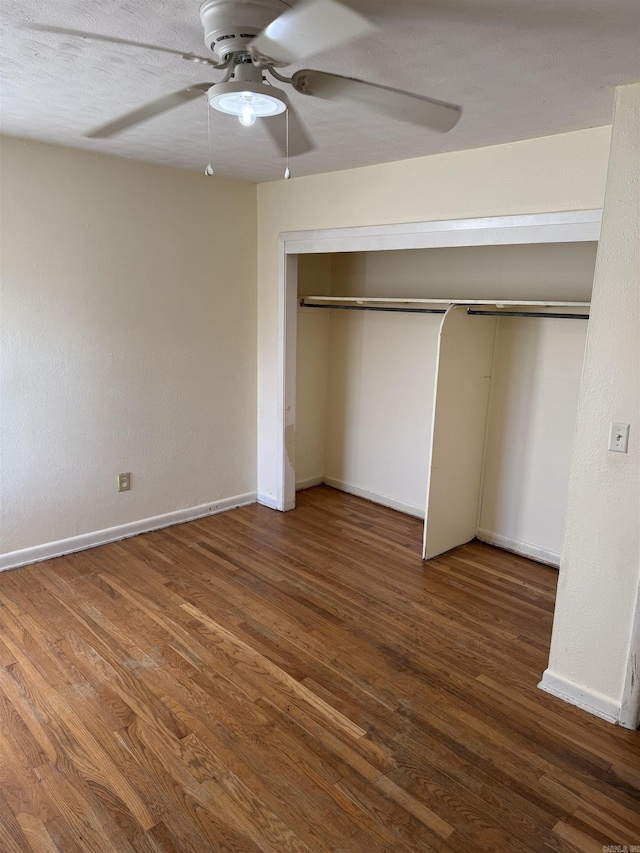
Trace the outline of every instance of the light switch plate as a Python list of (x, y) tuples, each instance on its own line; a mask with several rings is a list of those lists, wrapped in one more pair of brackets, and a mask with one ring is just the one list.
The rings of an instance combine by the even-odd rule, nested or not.
[(127, 473), (122, 473), (117, 476), (118, 491), (120, 492), (130, 490), (131, 486), (131, 476), (130, 472), (125, 472)]
[(608, 449), (615, 452), (626, 453), (628, 452), (628, 447), (629, 431), (630, 425), (622, 423), (612, 423), (610, 425), (609, 440)]

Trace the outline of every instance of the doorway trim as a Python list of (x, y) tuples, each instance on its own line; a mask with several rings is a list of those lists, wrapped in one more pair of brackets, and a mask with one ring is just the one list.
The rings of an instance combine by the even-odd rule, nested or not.
[(599, 241), (602, 213), (600, 209), (578, 211), (433, 221), (306, 231), (283, 232), (279, 237), (278, 377), (277, 475), (275, 510), (286, 511), (295, 509), (296, 350), (297, 322), (298, 255), (431, 248), (437, 248), (565, 242), (595, 242)]

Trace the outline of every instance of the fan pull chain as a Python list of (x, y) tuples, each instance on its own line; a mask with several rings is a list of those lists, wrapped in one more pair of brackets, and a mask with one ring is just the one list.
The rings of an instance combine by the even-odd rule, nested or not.
[(210, 123), (211, 109), (207, 100), (206, 102), (207, 114), (208, 147), (208, 162), (204, 170), (204, 174), (208, 177), (213, 175), (214, 171), (213, 167), (211, 163), (211, 134)]
[(289, 180), (291, 176), (289, 165), (289, 109), (287, 108), (285, 112), (286, 120), (286, 168), (284, 174), (284, 179)]

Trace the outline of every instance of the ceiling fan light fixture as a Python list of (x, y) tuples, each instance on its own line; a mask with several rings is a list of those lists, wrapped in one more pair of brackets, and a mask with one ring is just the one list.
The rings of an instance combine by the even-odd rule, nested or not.
[(237, 116), (241, 124), (248, 127), (255, 123), (256, 118), (274, 116), (282, 113), (287, 109), (288, 103), (285, 93), (274, 87), (245, 81), (241, 82), (231, 80), (231, 82), (215, 84), (208, 92), (208, 99), (211, 107), (226, 114)]

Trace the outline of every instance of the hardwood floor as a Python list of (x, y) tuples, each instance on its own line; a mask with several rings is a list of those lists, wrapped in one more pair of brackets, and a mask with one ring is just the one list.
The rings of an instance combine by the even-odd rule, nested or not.
[(603, 850), (603, 845), (640, 845), (640, 734), (606, 724), (536, 689), (547, 662), (557, 572), (475, 542), (423, 565), (420, 560), (421, 522), (322, 486), (300, 494), (297, 510), (283, 515), (255, 505), (0, 575), (0, 851), (190, 853), (245, 851), (448, 851), (512, 853)]

